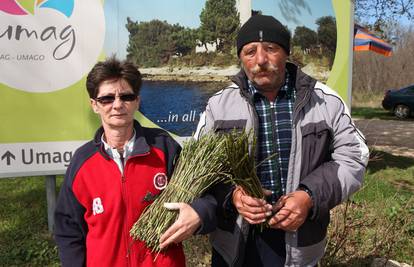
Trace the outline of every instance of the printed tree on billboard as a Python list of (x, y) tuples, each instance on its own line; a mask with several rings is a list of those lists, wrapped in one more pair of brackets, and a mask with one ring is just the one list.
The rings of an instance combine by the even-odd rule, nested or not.
[(293, 45), (296, 46), (300, 46), (302, 50), (314, 48), (318, 43), (318, 37), (316, 32), (312, 30), (305, 26), (299, 26), (295, 28), (294, 35), (292, 39)]
[(328, 55), (330, 61), (330, 65), (332, 65), (334, 60), (336, 48), (337, 35), (336, 22), (335, 18), (331, 16), (324, 16), (316, 20), (316, 23), (318, 26), (317, 32), (318, 36), (319, 43), (321, 44), (322, 48), (324, 51), (324, 53)]
[(127, 57), (141, 67), (155, 67), (167, 63), (171, 57), (175, 55), (180, 56), (188, 54), (196, 47), (196, 35), (195, 30), (181, 26), (178, 24), (171, 25), (165, 21), (156, 20), (152, 20), (148, 22), (134, 22), (128, 17), (126, 27), (129, 32), (129, 43), (127, 49)]
[(201, 25), (198, 32), (199, 34), (199, 40), (205, 45), (208, 43), (215, 43), (218, 52), (229, 53), (234, 45), (236, 36), (240, 23), (238, 12), (235, 5), (236, 4), (235, 0), (207, 0), (205, 6), (200, 15)]

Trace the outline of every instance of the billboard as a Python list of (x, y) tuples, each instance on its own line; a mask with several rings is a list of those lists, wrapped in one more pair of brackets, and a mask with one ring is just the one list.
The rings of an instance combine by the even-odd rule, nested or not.
[[(178, 139), (191, 135), (195, 130), (200, 114), (204, 109), (208, 97), (228, 83), (228, 77), (238, 72), (237, 59), (230, 43), (223, 37), (213, 41), (204, 39), (199, 33), (206, 25), (207, 1), (180, 0), (2, 0), (0, 6), (0, 177), (9, 177), (64, 173), (75, 149), (91, 138), (100, 123), (95, 113), (91, 111), (85, 85), (85, 77), (95, 62), (113, 54), (122, 59), (128, 58), (137, 63), (145, 78), (141, 94), (142, 102), (140, 110), (136, 116), (144, 126), (160, 127), (169, 131)], [(318, 33), (318, 19), (325, 17), (334, 17), (336, 30), (335, 49), (329, 52), (318, 43), (311, 47), (295, 47), (292, 60), (297, 60), (306, 72), (326, 82), (345, 99), (349, 99), (351, 78), (352, 50), (352, 1), (334, 0), (293, 1), (279, 0), (224, 1), (234, 3), (230, 10), (238, 17), (237, 26), (253, 12), (276, 16), (294, 34), (298, 27), (306, 27)], [(149, 31), (152, 35), (145, 36), (145, 30), (154, 27), (170, 34), (156, 36), (154, 31)]]

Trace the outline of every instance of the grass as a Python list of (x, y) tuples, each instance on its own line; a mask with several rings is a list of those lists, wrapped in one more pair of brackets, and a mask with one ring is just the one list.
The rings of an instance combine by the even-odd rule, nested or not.
[[(357, 89), (352, 92), (352, 102), (351, 115), (356, 118), (365, 119), (374, 119), (393, 120), (397, 119), (392, 111), (385, 110), (382, 106), (382, 101), (384, 97), (384, 92), (369, 92), (361, 91), (361, 89)], [(407, 119), (413, 122), (414, 118), (413, 117)]]
[[(351, 112), (351, 114), (353, 118), (364, 119), (373, 119), (390, 120), (394, 120), (399, 119), (390, 111), (388, 111), (382, 108), (374, 107), (366, 107), (358, 106), (356, 107), (352, 107)], [(406, 121), (413, 121), (414, 119), (413, 117), (408, 118), (404, 119)]]
[(352, 117), (363, 119), (385, 119), (387, 120), (392, 119), (396, 119), (391, 112), (386, 110), (382, 108), (383, 93), (367, 92), (362, 92), (354, 90), (352, 96), (352, 105), (351, 112)]
[(371, 151), (371, 160), (366, 174), (363, 188), (353, 196), (352, 200), (336, 208), (332, 213), (332, 221), (329, 231), (329, 245), (323, 262), (323, 266), (369, 266), (372, 259), (378, 257), (392, 259), (410, 264), (414, 264), (414, 219), (414, 159), (402, 157), (379, 151)]
[(381, 108), (369, 107), (352, 107), (351, 112), (353, 114), (351, 114), (353, 118), (366, 119), (376, 119), (391, 120), (395, 119), (395, 116), (390, 112)]
[[(368, 266), (374, 257), (388, 258), (414, 265), (414, 197), (414, 158), (396, 156), (380, 151), (371, 151), (371, 158), (365, 178), (364, 187), (346, 204), (341, 205), (333, 211), (331, 225), (329, 231), (330, 242), (321, 266)], [(59, 266), (57, 250), (47, 228), (45, 177), (40, 177), (0, 179), (0, 236), (0, 266)], [(210, 249), (206, 236), (193, 237), (184, 243), (188, 266), (210, 266)], [(63, 178), (58, 176), (57, 185), (61, 184)]]
[[(57, 254), (57, 250), (47, 228), (47, 215), (46, 202), (45, 181), (45, 177), (32, 177), (26, 178), (0, 179), (0, 212), (0, 266), (59, 266)], [(62, 179), (60, 177), (57, 182), (61, 183)]]

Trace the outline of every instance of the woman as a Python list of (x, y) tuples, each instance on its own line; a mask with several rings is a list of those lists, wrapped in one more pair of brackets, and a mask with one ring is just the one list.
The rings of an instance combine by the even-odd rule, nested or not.
[(55, 237), (63, 266), (186, 266), (181, 244), (171, 246), (157, 257), (142, 242), (132, 240), (129, 231), (142, 212), (164, 189), (172, 172), (175, 160), (180, 150), (179, 145), (163, 130), (142, 127), (134, 118), (134, 113), (138, 110), (140, 102), (139, 91), (142, 83), (140, 71), (131, 63), (111, 58), (95, 65), (88, 75), (86, 85), (93, 111), (100, 116), (102, 127), (97, 131), (94, 139), (77, 150), (66, 173), (59, 197), (55, 214)]

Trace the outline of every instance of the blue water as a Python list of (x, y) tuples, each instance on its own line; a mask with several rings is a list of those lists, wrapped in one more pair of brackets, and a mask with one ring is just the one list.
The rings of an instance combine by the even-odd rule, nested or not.
[(167, 130), (180, 136), (191, 136), (195, 131), (200, 115), (204, 111), (208, 98), (223, 88), (225, 84), (221, 83), (179, 82), (144, 81), (141, 91), (141, 104), (140, 111), (154, 123)]

